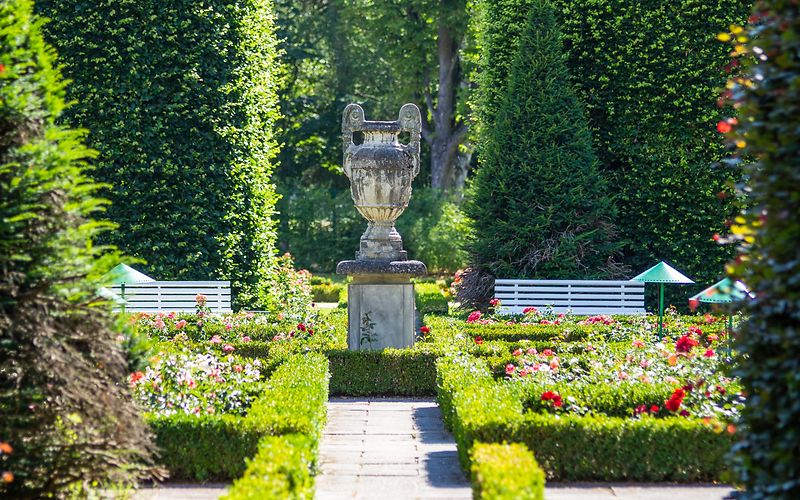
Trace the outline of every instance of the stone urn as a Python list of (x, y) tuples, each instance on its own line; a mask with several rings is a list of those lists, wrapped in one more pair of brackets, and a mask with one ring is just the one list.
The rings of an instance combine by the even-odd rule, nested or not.
[[(397, 121), (367, 121), (362, 108), (357, 104), (350, 104), (343, 110), (342, 131), (344, 156), (343, 169), (350, 181), (352, 198), (358, 211), (368, 222), (368, 227), (361, 237), (359, 250), (356, 254), (356, 260), (402, 261), (408, 259), (403, 249), (401, 236), (394, 227), (395, 222), (407, 207), (411, 196), (413, 180), (419, 172), (421, 117), (418, 107), (409, 103), (401, 107)], [(409, 139), (407, 145), (400, 142), (399, 135), (408, 131)]]
[[(362, 107), (356, 104), (349, 104), (344, 111), (342, 124), (343, 142), (343, 169), (351, 184), (351, 193), (356, 208), (368, 222), (367, 229), (361, 238), (355, 260), (338, 262), (336, 273), (352, 277), (348, 289), (348, 348), (354, 350), (374, 350), (409, 347), (414, 344), (417, 327), (414, 288), (410, 278), (428, 273), (423, 262), (408, 259), (402, 245), (401, 237), (394, 227), (395, 222), (407, 207), (411, 196), (413, 180), (419, 172), (421, 117), (419, 110), (413, 103), (402, 106), (397, 121), (366, 121)], [(399, 138), (404, 132), (408, 133), (408, 142), (404, 144)]]

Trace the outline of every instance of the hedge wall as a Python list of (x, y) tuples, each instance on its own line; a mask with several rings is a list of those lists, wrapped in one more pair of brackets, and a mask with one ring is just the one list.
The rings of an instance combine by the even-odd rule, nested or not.
[[(634, 274), (665, 258), (700, 283), (715, 282), (732, 250), (713, 244), (712, 235), (723, 231), (726, 219), (736, 211), (732, 189), (737, 173), (710, 167), (724, 155), (724, 146), (713, 129), (727, 111), (717, 106), (718, 90), (725, 84), (728, 49), (712, 42), (715, 34), (732, 23), (745, 20), (751, 0), (678, 0), (674, 2), (618, 0), (554, 0), (567, 54), (567, 64), (576, 89), (587, 110), (595, 152), (616, 198), (618, 238), (623, 244), (623, 261)], [(485, 65), (476, 104), (481, 143), (496, 116), (531, 0), (482, 0), (483, 21), (482, 32)], [(668, 299), (683, 306), (688, 291), (676, 287), (667, 291)]]
[(270, 0), (212, 0), (207, 2), (143, 0), (43, 0), (36, 3), (40, 12), (53, 20), (45, 27), (48, 38), (61, 54), (65, 75), (73, 81), (67, 96), (77, 101), (66, 113), (67, 122), (90, 130), (89, 144), (101, 153), (94, 176), (111, 186), (105, 194), (113, 203), (106, 215), (120, 227), (108, 239), (130, 255), (147, 260), (144, 271), (160, 279), (231, 279), (237, 306), (256, 306), (259, 288), (267, 279), (275, 240), (274, 207), (277, 198), (269, 180), (277, 148), (272, 129), (278, 116), (276, 88), (280, 80)]

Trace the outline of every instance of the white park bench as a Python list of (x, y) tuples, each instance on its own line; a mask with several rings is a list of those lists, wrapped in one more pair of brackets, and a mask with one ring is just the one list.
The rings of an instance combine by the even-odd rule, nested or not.
[[(207, 297), (206, 305), (215, 313), (231, 312), (231, 293), (229, 281), (155, 281), (151, 282), (125, 284), (124, 290), (125, 312), (194, 312), (196, 308), (196, 294), (202, 294)], [(114, 285), (111, 289), (116, 296), (122, 297), (123, 292), (120, 285)]]
[(499, 312), (517, 314), (522, 313), (525, 308), (532, 307), (543, 310), (549, 306), (556, 312), (571, 312), (576, 315), (621, 314), (638, 314), (645, 313), (644, 300), (644, 283), (632, 281), (588, 280), (534, 280), (496, 279), (495, 284), (495, 297), (501, 301)]

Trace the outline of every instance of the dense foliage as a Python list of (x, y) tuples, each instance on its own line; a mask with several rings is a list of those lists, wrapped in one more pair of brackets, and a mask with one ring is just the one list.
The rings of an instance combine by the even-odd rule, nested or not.
[(96, 197), (99, 186), (89, 177), (86, 163), (95, 153), (85, 147), (83, 133), (56, 124), (65, 106), (64, 85), (54, 62), (54, 53), (41, 36), (41, 19), (33, 16), (31, 0), (12, 0), (0, 3), (0, 333), (0, 468), (4, 471), (0, 485), (0, 495), (24, 498), (66, 496), (68, 491), (80, 496), (80, 487), (95, 482), (130, 482), (141, 476), (153, 446), (124, 383), (127, 365), (109, 309), (94, 299), (101, 275), (118, 255), (92, 243), (108, 226), (91, 220), (105, 203)]
[(534, 456), (525, 446), (518, 443), (490, 444), (476, 443), (471, 452), (473, 487), (473, 497), (477, 499), (485, 499), (510, 500), (514, 499), (535, 500), (544, 500), (544, 473), (536, 462)]
[(62, 57), (65, 75), (73, 81), (67, 96), (78, 101), (65, 115), (70, 124), (90, 129), (89, 144), (100, 152), (95, 178), (111, 185), (105, 195), (113, 202), (107, 216), (120, 227), (107, 238), (127, 253), (146, 260), (145, 272), (160, 279), (231, 279), (236, 306), (260, 306), (271, 268), (276, 228), (272, 220), (276, 196), (269, 180), (278, 147), (272, 130), (278, 117), (276, 90), (280, 80), (270, 0), (240, 0), (233, 2), (100, 1), (89, 6), (78, 0), (43, 0), (36, 5), (51, 21), (45, 30)]
[(730, 81), (727, 93), (740, 115), (719, 122), (718, 129), (740, 153), (728, 162), (736, 165), (747, 157), (756, 159), (744, 167), (747, 179), (745, 187), (751, 207), (732, 226), (732, 240), (739, 242), (741, 253), (730, 270), (750, 287), (756, 297), (746, 307), (750, 319), (738, 330), (736, 345), (741, 354), (736, 374), (740, 376), (748, 396), (748, 403), (741, 420), (741, 440), (735, 448), (739, 477), (746, 489), (740, 498), (794, 498), (800, 495), (800, 404), (800, 234), (800, 87), (800, 6), (791, 0), (758, 1), (748, 27), (731, 26), (731, 32), (719, 34), (721, 40), (730, 40), (734, 55), (745, 67), (743, 75)]
[[(736, 172), (708, 167), (724, 155), (724, 147), (713, 127), (727, 111), (717, 106), (717, 91), (724, 83), (730, 60), (722, 44), (709, 43), (720, 29), (746, 18), (751, 0), (695, 0), (663, 1), (597, 0), (586, 2), (555, 0), (568, 54), (568, 65), (579, 95), (586, 106), (595, 149), (608, 184), (613, 186), (618, 214), (615, 221), (623, 247), (623, 261), (635, 274), (662, 260), (668, 260), (698, 283), (714, 283), (731, 251), (712, 242), (712, 234), (722, 232), (726, 219), (736, 210), (732, 187), (738, 176)], [(675, 304), (684, 304), (685, 290), (673, 289), (666, 291)]]
[[(475, 177), (467, 212), (474, 225), (474, 238), (469, 245), (473, 267), (485, 269), (501, 277), (582, 278), (607, 276), (616, 272), (612, 256), (618, 246), (613, 242), (615, 233), (610, 221), (614, 215), (613, 206), (598, 168), (582, 106), (572, 89), (562, 49), (561, 35), (556, 23), (552, 5), (548, 1), (535, 0), (530, 3), (527, 20), (508, 71), (508, 83), (500, 98), (484, 104), (485, 109), (497, 106), (494, 117), (482, 135), (481, 166)], [(494, 65), (493, 54), (502, 50), (492, 49), (489, 41), (483, 63), (488, 68)], [(508, 42), (501, 37), (496, 37), (502, 45)], [(494, 94), (486, 89), (487, 98)]]

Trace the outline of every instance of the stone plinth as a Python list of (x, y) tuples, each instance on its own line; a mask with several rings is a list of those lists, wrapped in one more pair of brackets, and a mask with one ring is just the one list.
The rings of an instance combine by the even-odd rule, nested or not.
[(412, 277), (427, 274), (426, 265), (418, 261), (389, 261), (356, 260), (339, 262), (336, 273), (352, 276), (353, 280), (348, 289), (348, 348), (352, 350), (380, 350), (388, 347), (400, 348), (413, 346), (415, 337), (415, 298), (413, 285), (410, 281)]

